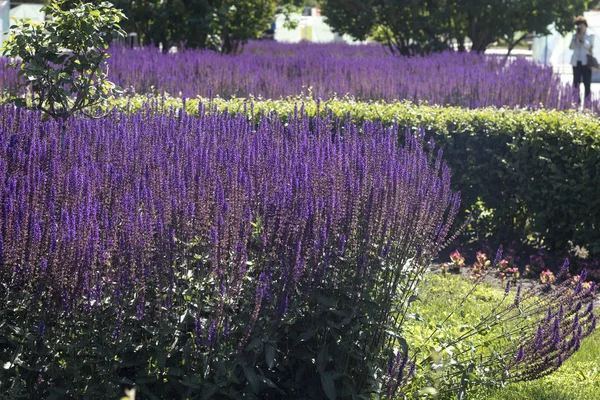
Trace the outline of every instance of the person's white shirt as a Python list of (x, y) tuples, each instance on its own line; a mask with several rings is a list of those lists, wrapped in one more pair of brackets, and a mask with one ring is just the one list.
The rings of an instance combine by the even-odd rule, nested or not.
[(587, 54), (591, 54), (591, 50), (593, 46), (594, 42), (594, 35), (586, 30), (586, 32), (583, 36), (583, 42), (577, 41), (577, 36), (574, 34), (569, 47), (573, 52), (571, 59), (571, 65), (576, 66), (579, 61), (583, 65), (587, 65)]

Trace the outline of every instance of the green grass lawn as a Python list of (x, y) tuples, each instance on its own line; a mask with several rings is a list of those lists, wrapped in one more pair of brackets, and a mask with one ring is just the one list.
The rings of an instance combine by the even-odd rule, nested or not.
[[(530, 399), (535, 400), (600, 400), (600, 330), (598, 330), (582, 342), (581, 349), (565, 362), (563, 366), (552, 375), (533, 381), (511, 384), (501, 389), (494, 390), (484, 389), (471, 395), (470, 399), (505, 400)], [(473, 283), (463, 278), (452, 276), (444, 277), (432, 274), (425, 277), (419, 295), (420, 301), (415, 304), (415, 312), (423, 317), (428, 323), (411, 322), (409, 344), (418, 345), (422, 338), (427, 337), (434, 325), (444, 320), (450, 311), (449, 304), (459, 304), (464, 295), (472, 288)], [(444, 325), (441, 335), (450, 337), (465, 324), (473, 324), (503, 297), (503, 289), (486, 284), (478, 287), (460, 309)]]
[(547, 400), (600, 400), (600, 330), (596, 330), (594, 334), (590, 336), (583, 342), (580, 350), (576, 353), (555, 373), (539, 380), (509, 385), (504, 389), (484, 394), (478, 398), (493, 400), (515, 400), (524, 399)]

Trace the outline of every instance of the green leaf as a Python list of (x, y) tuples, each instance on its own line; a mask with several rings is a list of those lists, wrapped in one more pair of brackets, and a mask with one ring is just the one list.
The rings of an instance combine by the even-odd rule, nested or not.
[(245, 351), (249, 351), (256, 350), (259, 352), (261, 352), (264, 344), (262, 340), (258, 338), (254, 338), (245, 348)]
[(336, 400), (337, 396), (337, 393), (333, 377), (333, 371), (328, 371), (320, 375), (322, 388), (326, 395), (329, 400)]
[(265, 361), (270, 370), (271, 369), (275, 366), (276, 351), (275, 347), (269, 344), (268, 343), (265, 347)]
[(317, 370), (322, 374), (325, 370), (329, 361), (328, 349), (328, 345), (324, 345), (321, 349), (317, 355), (316, 366), (317, 366)]
[(303, 342), (308, 340), (315, 336), (317, 332), (315, 331), (317, 330), (310, 330), (312, 331), (305, 332), (299, 335), (297, 341), (299, 342)]
[(314, 297), (319, 303), (326, 306), (330, 308), (333, 308), (337, 307), (337, 300), (318, 294)]
[(254, 369), (245, 365), (242, 366), (245, 375), (251, 387), (252, 391), (256, 394), (258, 394), (259, 390), (259, 381), (257, 375), (254, 370)]

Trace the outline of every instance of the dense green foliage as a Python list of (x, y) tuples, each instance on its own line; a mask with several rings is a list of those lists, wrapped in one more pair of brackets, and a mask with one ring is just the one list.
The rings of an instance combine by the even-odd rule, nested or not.
[[(388, 125), (396, 123), (401, 137), (407, 128), (424, 128), (439, 144), (453, 173), (453, 187), (461, 191), (464, 213), (473, 213), (474, 219), (467, 234), (480, 239), (490, 236), (499, 241), (538, 242), (553, 250), (565, 251), (569, 249), (568, 241), (584, 246), (593, 254), (600, 254), (600, 133), (600, 121), (593, 116), (571, 111), (487, 109), (467, 110), (455, 107), (419, 106), (408, 103), (366, 103), (344, 100), (333, 100), (317, 103), (309, 99), (269, 100), (261, 101), (205, 99), (206, 104), (233, 113), (244, 113), (250, 118), (258, 118), (261, 114), (276, 111), (284, 120), (300, 106), (313, 116), (318, 106), (321, 113), (329, 111), (342, 118), (350, 113), (355, 121), (375, 121)], [(121, 108), (139, 108), (147, 98), (138, 97), (131, 99), (115, 99), (110, 103)], [(181, 100), (167, 97), (162, 100), (166, 107), (181, 107)], [(196, 112), (200, 100), (186, 100), (187, 112)]]
[(66, 119), (75, 113), (102, 102), (115, 91), (115, 85), (107, 79), (104, 62), (109, 56), (107, 49), (112, 40), (123, 36), (124, 32), (118, 25), (125, 16), (109, 2), (102, 2), (97, 5), (87, 2), (67, 11), (62, 10), (63, 3), (59, 1), (46, 6), (42, 10), (52, 17), (43, 23), (35, 23), (29, 20), (19, 20), (11, 28), (10, 34), (2, 49), (4, 55), (20, 61), (14, 64), (25, 83), (13, 88), (11, 99), (18, 104), (25, 105), (25, 100), (21, 95), (23, 87), (30, 88), (33, 96), (33, 108), (43, 111), (54, 119)]
[(406, 54), (427, 52), (451, 47), (455, 44), (459, 49), (463, 49), (467, 37), (472, 43), (472, 49), (481, 53), (491, 44), (501, 39), (505, 40), (511, 48), (524, 38), (525, 33), (534, 31), (539, 34), (547, 32), (548, 26), (554, 23), (560, 32), (568, 32), (573, 30), (573, 16), (582, 13), (589, 1), (583, 0), (557, 0), (499, 1), (459, 0), (323, 0), (323, 13), (335, 31), (349, 34), (359, 39), (364, 39), (370, 35), (387, 45), (391, 50)]
[(277, 12), (288, 14), (299, 1), (293, 0), (282, 1), (262, 0), (171, 0), (167, 1), (145, 0), (140, 1), (124, 0), (115, 0), (115, 5), (123, 10), (128, 19), (123, 25), (125, 31), (138, 33), (142, 44), (163, 44), (163, 50), (167, 51), (170, 46), (183, 44), (187, 47), (212, 49), (227, 53), (236, 53), (242, 50), (243, 46), (248, 40), (260, 38), (264, 31), (269, 27)]

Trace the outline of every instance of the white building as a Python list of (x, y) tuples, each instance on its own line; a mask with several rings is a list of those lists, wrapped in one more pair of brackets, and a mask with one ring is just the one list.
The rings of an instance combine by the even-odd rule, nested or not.
[(11, 8), (11, 0), (0, 0), (0, 46), (12, 23), (12, 18), (23, 19), (30, 19), (34, 22), (44, 22), (45, 16), (41, 9), (45, 5), (41, 4), (18, 4)]
[(304, 14), (292, 14), (291, 19), (297, 23), (296, 29), (289, 29), (284, 26), (285, 22), (285, 15), (277, 15), (275, 25), (274, 37), (275, 41), (294, 43), (304, 40), (312, 42), (321, 43), (339, 41), (344, 41), (348, 43), (359, 43), (350, 36), (346, 35), (341, 36), (333, 32), (331, 28), (325, 21), (325, 17), (320, 15), (320, 9), (313, 7), (306, 7)]

